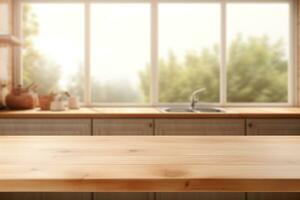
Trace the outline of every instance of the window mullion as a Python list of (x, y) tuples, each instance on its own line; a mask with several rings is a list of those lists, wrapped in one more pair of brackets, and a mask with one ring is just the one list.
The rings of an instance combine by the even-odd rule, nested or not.
[(150, 94), (150, 101), (151, 105), (157, 105), (158, 103), (158, 4), (157, 0), (151, 0), (151, 63), (150, 67), (151, 75)]
[(84, 101), (87, 106), (90, 106), (91, 104), (91, 84), (90, 61), (91, 54), (90, 49), (90, 14), (91, 16), (90, 9), (90, 2), (87, 0), (85, 3), (85, 45), (84, 43), (85, 49), (85, 68), (84, 66), (85, 72), (84, 70), (85, 77), (85, 81), (84, 88), (85, 86), (84, 97)]
[(297, 88), (297, 84), (295, 80), (297, 81), (298, 76), (298, 72), (299, 70), (297, 64), (297, 58), (295, 58), (295, 55), (298, 55), (297, 49), (297, 45), (292, 45), (295, 43), (292, 41), (297, 41), (297, 37), (295, 37), (298, 33), (297, 26), (297, 19), (296, 21), (298, 14), (297, 12), (298, 8), (298, 4), (293, 1), (289, 1), (290, 17), (290, 22), (289, 26), (290, 30), (290, 40), (289, 38), (290, 52), (288, 66), (288, 101), (289, 105), (299, 105), (298, 93)]
[(227, 29), (226, 20), (227, 15), (226, 11), (226, 0), (222, 0), (221, 3), (221, 42), (220, 53), (221, 51), (220, 60), (220, 102), (221, 106), (225, 106), (227, 102), (227, 75), (226, 56), (226, 42), (227, 44), (226, 37), (226, 33)]
[[(12, 53), (13, 51), (13, 78), (13, 86), (16, 87), (19, 85), (23, 85), (23, 75), (22, 56), (22, 48), (20, 47), (16, 48), (13, 48)], [(22, 2), (18, 1), (15, 1), (17, 2), (13, 3), (13, 22), (12, 33), (17, 37), (23, 39), (22, 28), (23, 24), (22, 23), (22, 18), (23, 12), (21, 6), (22, 8)]]

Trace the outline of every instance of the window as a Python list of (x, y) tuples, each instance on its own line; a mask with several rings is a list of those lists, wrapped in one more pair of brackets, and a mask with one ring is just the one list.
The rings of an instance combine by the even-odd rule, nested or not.
[(159, 26), (159, 70), (159, 101), (164, 103), (169, 102), (188, 102), (192, 92), (200, 88), (206, 88), (206, 92), (203, 95), (202, 100), (208, 102), (219, 102), (219, 73), (220, 65), (219, 61), (220, 53), (220, 4), (214, 3), (209, 4), (201, 3), (194, 4), (178, 3), (163, 3), (159, 5), (159, 16), (158, 20)]
[(290, 49), (289, 42), (290, 35), (289, 22), (289, 5), (285, 3), (261, 3), (257, 4), (245, 3), (229, 3), (227, 9), (227, 48), (228, 56), (227, 60), (228, 76), (228, 102), (288, 102), (288, 77), (289, 53)]
[(83, 99), (83, 86), (84, 56), (84, 4), (58, 4), (36, 3), (25, 3), (22, 7), (22, 30), (24, 45), (22, 55), (23, 77), (23, 81), (26, 86), (35, 81), (39, 86), (38, 91), (43, 94), (63, 90), (69, 90), (71, 94), (79, 96)]
[(122, 102), (133, 103), (146, 102), (146, 97), (143, 95), (149, 95), (150, 90), (143, 91), (141, 87), (141, 83), (149, 85), (150, 79), (148, 76), (141, 80), (140, 76), (140, 72), (145, 71), (149, 72), (150, 56), (150, 5), (145, 3), (135, 4), (131, 3), (125, 4), (104, 4), (98, 3), (91, 6), (91, 58), (92, 102), (118, 103)]
[(201, 99), (205, 104), (224, 105), (292, 105), (295, 94), (293, 72), (294, 68), (294, 47), (295, 41), (293, 35), (294, 22), (292, 4), (292, 0), (248, 1), (193, 1), (177, 1), (127, 0), (115, 2), (91, 1), (78, 0), (70, 3), (46, 3), (41, 0), (29, 1), (21, 0), (22, 19), (20, 25), (25, 43), (22, 52), (20, 68), (23, 72), (20, 78), (25, 86), (37, 81), (41, 93), (68, 90), (70, 93), (81, 97), (81, 101), (87, 105), (155, 105), (188, 103), (192, 92), (197, 89), (206, 88), (206, 92), (202, 94)]

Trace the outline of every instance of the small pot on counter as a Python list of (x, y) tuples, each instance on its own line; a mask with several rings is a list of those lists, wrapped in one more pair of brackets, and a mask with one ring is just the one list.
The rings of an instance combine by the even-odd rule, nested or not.
[(50, 110), (51, 103), (54, 101), (55, 97), (55, 95), (54, 94), (51, 94), (47, 95), (43, 95), (39, 96), (39, 105), (41, 110), (45, 111)]
[(20, 86), (11, 90), (11, 92), (6, 96), (5, 101), (8, 108), (14, 110), (22, 110), (31, 109), (35, 108), (38, 104), (38, 100), (37, 96), (33, 91), (33, 89), (37, 87), (35, 84), (33, 84), (26, 88), (25, 89)]

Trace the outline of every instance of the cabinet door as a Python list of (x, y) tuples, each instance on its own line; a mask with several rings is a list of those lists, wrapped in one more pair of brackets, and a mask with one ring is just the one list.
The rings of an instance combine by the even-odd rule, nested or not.
[[(155, 135), (245, 135), (245, 121), (242, 119), (156, 119), (155, 122)], [(156, 193), (156, 200), (245, 200), (245, 193)]]
[[(247, 119), (247, 135), (300, 135), (300, 119)], [(248, 200), (300, 200), (300, 193), (249, 193), (247, 194)]]
[[(0, 119), (0, 135), (91, 135), (91, 120), (87, 119)], [(92, 200), (92, 193), (0, 193), (0, 199), (3, 200)]]
[(300, 119), (247, 119), (247, 134), (250, 135), (300, 135)]
[(155, 134), (158, 135), (245, 135), (245, 121), (242, 119), (156, 119), (155, 122)]
[(0, 193), (0, 199), (3, 200), (40, 200), (42, 199), (41, 196), (43, 194), (39, 193), (34, 193), (24, 192), (18, 193), (2, 192), (4, 193)]
[(248, 193), (247, 196), (247, 200), (299, 200), (300, 198), (300, 194), (298, 193)]
[(154, 194), (152, 193), (130, 193), (119, 192), (115, 193), (94, 193), (94, 197), (93, 200), (154, 200)]
[(93, 122), (93, 135), (153, 135), (154, 133), (153, 123), (153, 119), (94, 119)]
[(92, 193), (59, 193), (53, 192), (55, 193), (42, 193), (42, 200), (92, 200)]
[(245, 193), (197, 193), (191, 192), (193, 193), (157, 193), (156, 198), (156, 200), (244, 200), (245, 198)]
[[(154, 130), (153, 125), (153, 119), (93, 119), (93, 135), (149, 135), (153, 135)], [(93, 200), (154, 200), (154, 193), (126, 193), (122, 192), (120, 193), (94, 193), (94, 197)]]
[(3, 200), (92, 200), (92, 194), (90, 193), (57, 193), (55, 192), (51, 193), (27, 192), (13, 193), (7, 192), (3, 192), (5, 193), (0, 193), (0, 199)]
[(91, 119), (0, 119), (0, 135), (91, 135)]

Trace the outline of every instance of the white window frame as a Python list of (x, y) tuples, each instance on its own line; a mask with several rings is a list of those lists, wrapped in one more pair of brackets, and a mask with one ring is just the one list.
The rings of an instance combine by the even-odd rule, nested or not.
[[(181, 106), (188, 105), (189, 102), (183, 103), (160, 103), (158, 97), (159, 97), (158, 74), (158, 43), (159, 39), (158, 20), (158, 3), (220, 3), (221, 9), (221, 24), (220, 43), (221, 47), (220, 64), (220, 101), (217, 103), (206, 103), (207, 106), (215, 106), (238, 107), (242, 106), (255, 107), (288, 107), (295, 106), (297, 102), (297, 77), (297, 14), (297, 4), (295, 0), (108, 0), (110, 1), (102, 0), (15, 0), (14, 7), (14, 34), (22, 39), (21, 30), (21, 7), (22, 3), (80, 3), (84, 4), (85, 10), (85, 39), (84, 37), (85, 45), (84, 53), (85, 63), (85, 77), (84, 106), (128, 106), (145, 107), (150, 106), (154, 107), (171, 106)], [(226, 21), (227, 11), (226, 4), (231, 2), (242, 3), (278, 3), (282, 2), (289, 3), (290, 7), (290, 53), (288, 67), (288, 102), (284, 103), (231, 103), (227, 101), (227, 80), (226, 57), (226, 36), (227, 30)], [(92, 3), (149, 3), (150, 5), (151, 20), (150, 24), (151, 28), (151, 39), (150, 62), (151, 66), (150, 101), (146, 103), (93, 103), (91, 95), (90, 56), (91, 56), (90, 51), (91, 42), (90, 35), (90, 7)], [(14, 53), (14, 85), (18, 85), (22, 84), (22, 67), (21, 48), (15, 48)]]

